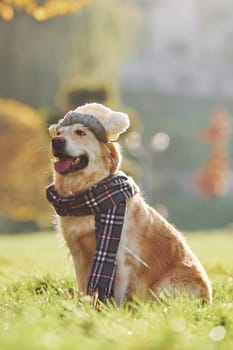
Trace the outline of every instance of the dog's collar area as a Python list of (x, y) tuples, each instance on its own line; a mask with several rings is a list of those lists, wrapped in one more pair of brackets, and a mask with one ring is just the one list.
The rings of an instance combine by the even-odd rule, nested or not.
[(103, 126), (99, 120), (92, 115), (88, 114), (84, 114), (74, 111), (69, 111), (64, 117), (64, 118), (59, 121), (56, 130), (58, 131), (60, 128), (76, 124), (82, 124), (90, 129), (99, 140), (105, 143), (109, 141), (107, 137), (105, 128)]

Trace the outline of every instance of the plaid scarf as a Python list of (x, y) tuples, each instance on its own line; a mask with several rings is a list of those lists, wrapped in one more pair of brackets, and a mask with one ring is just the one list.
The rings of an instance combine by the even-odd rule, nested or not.
[(90, 276), (88, 282), (87, 293), (93, 296), (97, 291), (99, 300), (105, 302), (107, 298), (113, 297), (113, 293), (116, 270), (116, 257), (121, 235), (124, 220), (126, 205), (126, 200), (135, 195), (139, 191), (137, 186), (132, 179), (122, 172), (117, 172), (116, 174), (83, 191), (68, 197), (60, 197), (56, 191), (53, 184), (47, 187), (46, 191), (47, 199), (54, 207), (58, 215), (63, 216), (78, 216), (95, 215), (96, 251)]

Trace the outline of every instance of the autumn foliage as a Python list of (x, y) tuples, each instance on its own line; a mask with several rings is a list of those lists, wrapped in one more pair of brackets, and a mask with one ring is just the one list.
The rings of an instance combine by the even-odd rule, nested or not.
[(86, 4), (90, 2), (90, 0), (46, 0), (42, 1), (34, 0), (0, 0), (0, 17), (7, 21), (11, 21), (13, 18), (16, 10), (22, 10), (35, 19), (39, 21), (43, 21), (59, 15), (64, 15), (72, 13), (78, 10)]
[(215, 195), (219, 195), (223, 194), (226, 190), (229, 171), (229, 161), (227, 147), (230, 135), (230, 128), (231, 124), (229, 115), (226, 113), (218, 113), (214, 116), (210, 125), (204, 131), (202, 137), (204, 141), (210, 143), (212, 148), (210, 156), (206, 163), (200, 171), (196, 179), (197, 184), (199, 189), (203, 194), (208, 196)]
[(48, 146), (49, 142), (45, 126), (41, 119), (40, 115), (34, 109), (13, 100), (4, 99), (0, 99), (0, 138), (1, 160), (0, 185), (1, 198), (0, 205), (0, 217), (7, 217), (12, 219), (25, 221), (30, 220), (36, 221), (37, 223), (42, 224), (48, 219), (48, 207), (45, 199), (44, 192), (45, 187), (48, 182), (50, 172), (49, 165), (49, 157)]

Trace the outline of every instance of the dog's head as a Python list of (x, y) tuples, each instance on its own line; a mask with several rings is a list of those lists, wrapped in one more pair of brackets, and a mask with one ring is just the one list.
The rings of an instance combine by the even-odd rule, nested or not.
[(129, 125), (129, 120), (127, 114), (119, 112), (115, 112), (101, 104), (91, 103), (79, 107), (74, 111), (69, 112), (66, 116), (55, 125), (50, 126), (49, 131), (52, 137), (51, 142), (51, 146), (52, 152), (55, 158), (54, 164), (55, 172), (62, 176), (74, 176), (79, 175), (100, 177), (100, 179), (113, 174), (118, 169), (121, 158), (118, 146), (114, 141), (118, 140), (119, 135), (125, 131)]

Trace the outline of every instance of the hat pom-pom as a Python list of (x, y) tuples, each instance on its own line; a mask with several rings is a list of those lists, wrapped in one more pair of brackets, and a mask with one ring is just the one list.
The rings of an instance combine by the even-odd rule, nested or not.
[(124, 133), (128, 128), (130, 125), (129, 117), (126, 113), (118, 112), (112, 112), (109, 116), (102, 120), (102, 123), (106, 131), (107, 136), (110, 141), (115, 141), (119, 138), (120, 134)]

